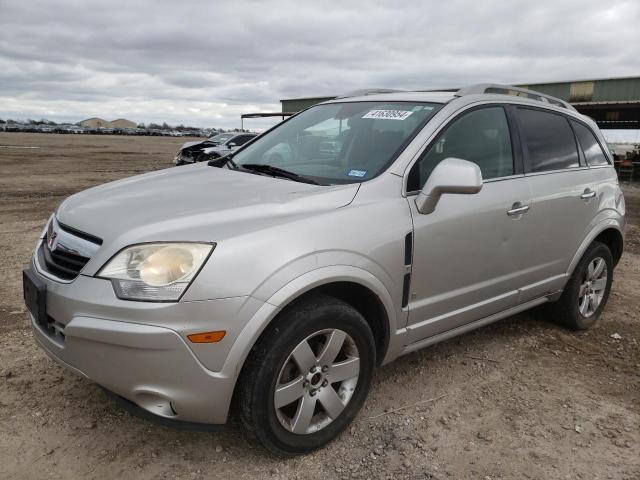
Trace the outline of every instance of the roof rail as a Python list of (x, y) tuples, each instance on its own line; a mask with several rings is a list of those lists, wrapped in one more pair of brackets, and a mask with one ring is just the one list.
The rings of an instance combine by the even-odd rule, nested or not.
[(454, 95), (460, 97), (473, 94), (501, 94), (519, 96), (562, 107), (570, 110), (577, 111), (570, 103), (555, 97), (539, 92), (509, 85), (489, 84), (477, 84), (470, 86), (461, 88)]
[(372, 95), (376, 94), (391, 93), (401, 92), (402, 90), (393, 89), (377, 88), (371, 88), (369, 89), (361, 89), (348, 92), (338, 96), (334, 98), (339, 99), (352, 97)]

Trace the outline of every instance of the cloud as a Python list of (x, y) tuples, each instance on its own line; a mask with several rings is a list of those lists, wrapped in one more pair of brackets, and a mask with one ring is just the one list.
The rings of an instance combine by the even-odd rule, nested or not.
[(455, 86), (484, 81), (532, 83), (542, 81), (636, 75), (640, 44), (637, 40), (637, 27), (640, 22), (640, 4), (636, 1), (569, 0), (565, 1), (401, 1), (311, 2), (289, 1), (196, 1), (188, 2), (138, 1), (87, 2), (72, 0), (15, 2), (0, 0), (0, 117), (43, 117), (75, 121), (91, 116), (132, 118), (136, 122), (163, 121), (204, 126), (237, 127), (240, 113), (252, 111), (278, 111), (280, 98), (336, 94), (369, 86), (408, 89)]

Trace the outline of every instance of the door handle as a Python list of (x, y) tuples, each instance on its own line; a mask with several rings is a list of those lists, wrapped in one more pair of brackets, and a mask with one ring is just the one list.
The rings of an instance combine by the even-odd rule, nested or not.
[(596, 196), (596, 192), (588, 188), (584, 190), (583, 194), (581, 194), (580, 198), (584, 200), (592, 198)]
[(524, 205), (520, 202), (515, 202), (512, 206), (510, 210), (507, 211), (507, 215), (511, 216), (515, 216), (520, 215), (525, 213), (529, 210), (530, 206), (528, 205)]

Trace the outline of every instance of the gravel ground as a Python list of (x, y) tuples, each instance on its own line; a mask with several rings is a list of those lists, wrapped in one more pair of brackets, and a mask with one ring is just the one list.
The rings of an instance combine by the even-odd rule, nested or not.
[(327, 479), (338, 478), (441, 479), (640, 479), (640, 187), (624, 186), (629, 217), (627, 249), (615, 273), (612, 297), (599, 323), (589, 332), (573, 333), (560, 329), (534, 312), (518, 315), (477, 331), (402, 358), (377, 371), (370, 396), (356, 423), (329, 447), (308, 456), (286, 460), (275, 459), (245, 440), (235, 421), (224, 426), (195, 430), (153, 421), (115, 402), (96, 385), (60, 368), (35, 346), (21, 297), (21, 269), (26, 265), (38, 234), (51, 210), (67, 195), (99, 183), (169, 166), (179, 144), (190, 139), (149, 137), (78, 136), (0, 133), (0, 271), (4, 277), (0, 292), (0, 478), (139, 478), (282, 478)]

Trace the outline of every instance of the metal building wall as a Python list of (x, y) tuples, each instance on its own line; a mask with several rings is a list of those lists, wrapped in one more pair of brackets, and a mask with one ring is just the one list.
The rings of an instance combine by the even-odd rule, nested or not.
[[(624, 129), (640, 129), (640, 77), (630, 77), (593, 80), (586, 80), (563, 82), (529, 84), (517, 86), (545, 93), (572, 103), (578, 111), (593, 118), (601, 128)], [(283, 112), (297, 112), (318, 103), (334, 98), (324, 96), (281, 100)]]
[(336, 97), (308, 97), (310, 98), (289, 99), (285, 99), (281, 100), (282, 112), (297, 112), (319, 103), (332, 99)]
[(519, 85), (520, 86), (555, 96), (573, 103), (586, 102), (618, 102), (631, 101), (640, 102), (640, 78), (635, 77), (633, 78), (620, 78), (597, 80), (554, 83)]

